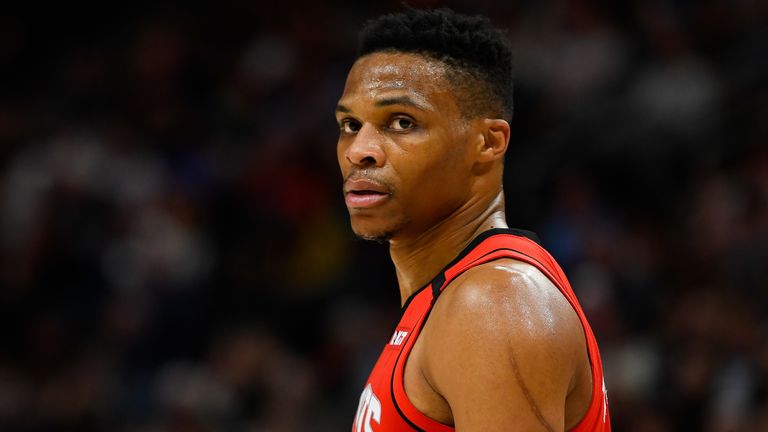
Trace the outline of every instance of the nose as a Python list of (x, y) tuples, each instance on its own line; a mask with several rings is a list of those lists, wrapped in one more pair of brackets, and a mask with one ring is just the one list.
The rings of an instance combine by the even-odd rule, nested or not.
[(378, 130), (374, 126), (369, 123), (364, 123), (353, 139), (351, 143), (345, 152), (345, 158), (354, 165), (361, 167), (367, 167), (371, 166), (380, 167), (384, 165), (386, 157), (383, 148), (383, 142), (384, 138)]

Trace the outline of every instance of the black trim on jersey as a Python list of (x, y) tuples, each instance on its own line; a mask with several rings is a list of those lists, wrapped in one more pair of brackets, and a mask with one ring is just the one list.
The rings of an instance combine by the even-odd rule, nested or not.
[(526, 230), (509, 228), (495, 228), (483, 232), (476, 237), (460, 252), (458, 256), (442, 269), (430, 284), (432, 288), (433, 302), (436, 300), (440, 293), (440, 291), (445, 282), (445, 272), (449, 269), (454, 266), (481, 243), (490, 237), (501, 234), (510, 234), (521, 237), (525, 237), (533, 241), (538, 244), (540, 244), (539, 238), (534, 232)]
[[(538, 259), (534, 257), (516, 249), (508, 248), (499, 248), (491, 251), (477, 258), (478, 261), (493, 253), (504, 250), (514, 252), (524, 256), (530, 259), (530, 260), (539, 264), (546, 269), (546, 265)], [(554, 279), (552, 282), (555, 283)]]
[(401, 308), (401, 319), (413, 299), (426, 288), (431, 286), (433, 293), (433, 302), (439, 294), (440, 289), (445, 281), (445, 272), (452, 267), (467, 255), (481, 243), (488, 238), (500, 234), (510, 234), (527, 238), (540, 245), (540, 240), (536, 233), (527, 230), (510, 228), (494, 228), (481, 233), (476, 237), (449, 263), (426, 285), (410, 295)]
[[(390, 393), (394, 407), (402, 419), (417, 432), (427, 432), (416, 425), (406, 416), (399, 406), (396, 399), (394, 388), (394, 382), (401, 356), (405, 349), (401, 349), (395, 361), (390, 382)], [(417, 332), (411, 331), (411, 334), (407, 337), (411, 338), (415, 332), (418, 335), (421, 331), (432, 308), (431, 306), (428, 312)], [(408, 341), (404, 341), (403, 348), (406, 346)], [(406, 372), (404, 368), (402, 372)]]
[[(542, 266), (543, 268), (547, 268), (547, 266), (539, 260), (521, 251), (515, 249), (509, 248), (498, 248), (488, 252), (477, 258), (474, 262), (481, 260), (489, 255), (499, 251), (509, 251), (517, 253), (526, 257)], [(434, 304), (437, 300), (442, 291), (439, 286), (436, 295), (433, 291), (433, 298), (432, 303)], [(474, 265), (458, 273), (453, 277), (449, 283), (456, 279), (469, 269), (475, 267)], [(549, 277), (546, 273), (542, 272), (546, 278), (551, 281), (557, 286), (559, 287), (559, 283), (554, 280), (555, 279)]]
[(415, 292), (408, 297), (408, 298), (401, 308), (401, 312), (400, 317), (401, 319), (410, 304), (415, 297), (430, 285), (426, 285)]
[(447, 268), (431, 281), (433, 304), (439, 294), (441, 289), (446, 282), (445, 272)]

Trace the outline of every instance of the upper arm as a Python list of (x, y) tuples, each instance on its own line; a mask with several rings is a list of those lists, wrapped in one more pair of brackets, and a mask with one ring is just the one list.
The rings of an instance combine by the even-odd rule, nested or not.
[(520, 263), (491, 264), (469, 271), (439, 299), (430, 317), (431, 326), (425, 375), (450, 406), (456, 429), (461, 432), (473, 431), (520, 430), (564, 430), (565, 400), (573, 384), (574, 374), (583, 332), (578, 318), (568, 302), (551, 282), (533, 267)]

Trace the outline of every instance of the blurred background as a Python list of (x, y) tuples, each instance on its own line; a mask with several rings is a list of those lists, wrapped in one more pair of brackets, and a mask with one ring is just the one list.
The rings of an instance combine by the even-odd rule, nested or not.
[[(209, 6), (130, 2), (83, 6), (63, 1), (44, 7), (3, 5), (0, 21), (0, 431), (349, 431), (363, 382), (399, 316), (399, 295), (386, 246), (357, 241), (349, 230), (335, 158), (336, 124), (332, 113), (356, 50), (356, 33), (367, 19), (402, 8), (399, 2), (262, 2), (234, 1)], [(615, 431), (768, 431), (768, 4), (757, 1), (477, 1), (411, 1), (416, 6), (448, 5), (461, 12), (486, 14), (508, 32), (516, 57), (516, 109), (505, 181), (510, 226), (535, 230), (569, 275), (601, 344)]]

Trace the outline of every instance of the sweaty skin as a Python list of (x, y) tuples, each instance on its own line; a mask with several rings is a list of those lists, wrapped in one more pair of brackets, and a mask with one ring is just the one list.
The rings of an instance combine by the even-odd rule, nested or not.
[[(511, 129), (505, 119), (465, 118), (461, 113), (457, 96), (445, 76), (447, 65), (416, 53), (378, 52), (359, 58), (350, 71), (335, 114), (340, 128), (337, 155), (344, 180), (344, 191), (353, 230), (360, 237), (388, 241), (397, 276), (402, 302), (422, 287), (481, 232), (506, 226), (502, 185), (503, 161)], [(591, 399), (591, 372), (583, 331), (578, 316), (556, 287), (533, 266), (506, 258), (475, 267), (455, 280), (438, 299), (406, 363), (404, 382), (406, 393), (414, 406), (428, 416), (464, 432), (514, 430), (567, 430), (576, 425), (585, 413)]]

